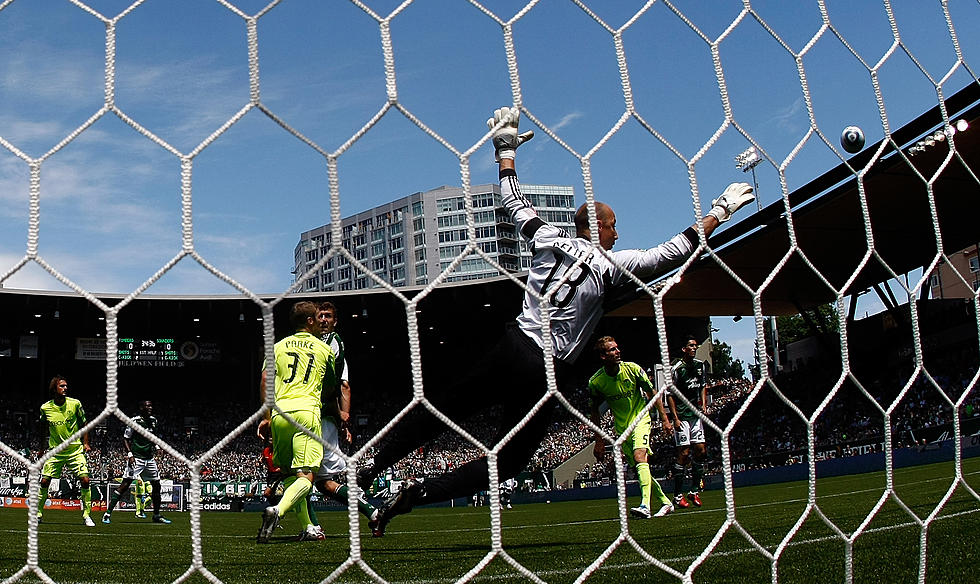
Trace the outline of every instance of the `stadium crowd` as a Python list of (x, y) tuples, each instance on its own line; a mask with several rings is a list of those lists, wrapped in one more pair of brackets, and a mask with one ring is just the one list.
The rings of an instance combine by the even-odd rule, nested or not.
[[(932, 378), (920, 372), (910, 383), (914, 368), (890, 371), (860, 387), (852, 376), (843, 378), (831, 368), (817, 366), (774, 375), (770, 383), (757, 385), (746, 379), (727, 379), (715, 382), (707, 412), (713, 423), (724, 429), (752, 394), (758, 393), (742, 415), (730, 437), (732, 462), (748, 469), (798, 463), (806, 449), (807, 430), (799, 413), (809, 417), (834, 387), (837, 393), (824, 407), (814, 426), (816, 451), (835, 450), (845, 456), (849, 443), (876, 444), (884, 439), (883, 410), (904, 390), (906, 394), (892, 414), (894, 446), (913, 446), (921, 440), (915, 432), (952, 423), (952, 402), (956, 401), (976, 374), (976, 358), (969, 353), (948, 355), (926, 362)], [(253, 427), (247, 426), (233, 438), (228, 435), (254, 412), (249, 406), (223, 403), (218, 417), (212, 403), (168, 404), (158, 400), (154, 412), (160, 421), (161, 439), (174, 449), (195, 460), (224, 440), (223, 446), (202, 465), (202, 479), (216, 481), (262, 481), (265, 476)], [(482, 450), (457, 433), (448, 430), (397, 464), (392, 470), (396, 478), (423, 477), (448, 471), (480, 455)], [(558, 410), (549, 431), (529, 465), (528, 472), (552, 470), (592, 443), (592, 432), (587, 425), (557, 405)], [(4, 400), (0, 421), (0, 440), (35, 461), (46, 449), (46, 437), (39, 434), (35, 413), (37, 405), (20, 400)], [(112, 415), (93, 432), (88, 460), (94, 476), (107, 480), (122, 475), (125, 454), (121, 442), (123, 423)], [(363, 411), (371, 413), (367, 425), (357, 426), (353, 450), (362, 447), (398, 409), (370, 403), (370, 396), (360, 395)], [(655, 420), (652, 440), (651, 467), (669, 469), (674, 453), (672, 438), (664, 435)], [(158, 457), (162, 478), (180, 481), (190, 480), (190, 469), (164, 450)], [(488, 447), (492, 447), (491, 410), (465, 423), (464, 429)], [(615, 475), (614, 461), (608, 455), (603, 463), (591, 463), (577, 472), (580, 478), (612, 480)], [(980, 392), (973, 392), (961, 407), (961, 421), (980, 416)], [(719, 434), (709, 430), (707, 435), (712, 456), (707, 472), (720, 473)], [(26, 475), (26, 468), (8, 456), (0, 456), (0, 474)], [(584, 412), (588, 411), (584, 388), (573, 404)], [(611, 418), (607, 413), (602, 422), (611, 431)]]

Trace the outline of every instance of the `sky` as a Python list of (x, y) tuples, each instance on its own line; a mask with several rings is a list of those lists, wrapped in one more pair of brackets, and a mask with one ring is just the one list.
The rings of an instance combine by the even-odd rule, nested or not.
[[(543, 0), (539, 2), (440, 0), (395, 1), (285, 0), (281, 2), (193, 0), (99, 1), (0, 0), (0, 275), (6, 288), (65, 290), (65, 286), (32, 261), (11, 274), (28, 249), (30, 160), (40, 159), (38, 254), (65, 278), (93, 293), (130, 293), (182, 250), (181, 157), (194, 152), (190, 175), (194, 249), (214, 267), (256, 293), (281, 293), (292, 284), (293, 251), (301, 233), (332, 220), (326, 153), (344, 149), (337, 162), (340, 218), (403, 196), (462, 181), (460, 156), (486, 137), (485, 121), (494, 108), (520, 100), (541, 126), (522, 120), (538, 136), (519, 151), (518, 172), (524, 183), (574, 185), (577, 204), (586, 201), (582, 157), (590, 153), (588, 178), (596, 197), (617, 210), (620, 249), (652, 247), (695, 221), (694, 192), (699, 195), (703, 213), (728, 183), (750, 179), (733, 165), (734, 156), (755, 142), (768, 159), (756, 169), (761, 203), (767, 206), (841, 162), (840, 132), (847, 125), (860, 125), (871, 144), (902, 125), (971, 82), (980, 70), (980, 6), (975, 2), (950, 2), (949, 11), (963, 61), (959, 62), (940, 1), (752, 1), (750, 13), (737, 1), (592, 1)], [(237, 291), (187, 257), (148, 288), (150, 294), (225, 294)], [(717, 338), (733, 346), (735, 356), (750, 363), (755, 332), (752, 319), (713, 318)], [(390, 22), (397, 104), (431, 131), (426, 133), (394, 107), (369, 126), (389, 102), (379, 21), (397, 10)], [(257, 25), (260, 102), (278, 121), (255, 108), (234, 119), (250, 102), (246, 15), (260, 14)], [(138, 129), (111, 112), (91, 121), (106, 101), (106, 25), (98, 15), (115, 21), (114, 104)], [(486, 143), (467, 160), (472, 185), (497, 182), (491, 148)], [(615, 129), (627, 106), (612, 33), (628, 24), (621, 34), (632, 100), (638, 116)], [(501, 25), (489, 13), (506, 22), (521, 14), (512, 29), (520, 83), (512, 86)], [(722, 37), (717, 54), (725, 91), (720, 86), (710, 42)], [(881, 310), (867, 294), (861, 312)], [(811, 133), (807, 96), (819, 133)], [(877, 70), (880, 107), (869, 68)], [(805, 86), (793, 53), (800, 53)], [(723, 95), (733, 116), (727, 123)]]

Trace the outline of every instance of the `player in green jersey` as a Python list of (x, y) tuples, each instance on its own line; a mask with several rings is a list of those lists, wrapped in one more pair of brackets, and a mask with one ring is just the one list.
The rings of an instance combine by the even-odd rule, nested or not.
[[(144, 507), (144, 497), (148, 492), (151, 496), (154, 511), (152, 521), (156, 523), (168, 524), (172, 522), (161, 515), (161, 495), (159, 470), (155, 458), (155, 454), (159, 447), (150, 439), (135, 431), (132, 426), (127, 426), (123, 435), (123, 443), (127, 452), (125, 469), (122, 482), (110, 495), (110, 501), (106, 512), (101, 519), (104, 524), (111, 524), (111, 514), (121, 497), (135, 480), (139, 480), (135, 489), (134, 498), (137, 518), (145, 518)], [(158, 420), (152, 414), (152, 403), (149, 399), (139, 402), (139, 414), (133, 417), (132, 421), (153, 435), (157, 433)], [(143, 477), (149, 482), (148, 488), (144, 486)]]
[[(68, 443), (65, 448), (47, 460), (44, 465), (40, 482), (37, 517), (40, 523), (52, 478), (61, 478), (63, 466), (67, 465), (80, 480), (83, 524), (90, 527), (96, 525), (90, 517), (91, 505), (91, 493), (89, 471), (84, 453), (91, 450), (87, 432)], [(86, 425), (87, 421), (83, 407), (79, 400), (67, 396), (68, 381), (63, 376), (54, 376), (49, 384), (49, 390), (53, 395), (52, 399), (41, 406), (39, 421), (46, 426), (49, 435), (48, 448), (54, 448), (66, 441)]]
[[(699, 507), (701, 503), (699, 491), (704, 470), (704, 462), (707, 455), (703, 425), (695, 408), (703, 409), (706, 403), (708, 364), (694, 357), (700, 344), (693, 335), (687, 335), (681, 349), (684, 356), (671, 369), (672, 386), (667, 398), (674, 424), (674, 434), (677, 457), (673, 469), (674, 495), (674, 504), (683, 508), (693, 505)], [(691, 487), (685, 500), (683, 485), (686, 467), (690, 462), (692, 470)], [(690, 405), (679, 399), (674, 399), (677, 394), (682, 395)]]
[[(313, 302), (303, 301), (293, 305), (290, 312), (290, 323), (296, 332), (276, 343), (274, 348), (275, 368), (274, 392), (277, 409), (269, 413), (272, 434), (274, 463), (280, 467), (286, 477), (284, 481), (285, 490), (279, 503), (263, 511), (262, 525), (257, 536), (257, 543), (267, 543), (282, 516), (295, 506), (304, 530), (312, 525), (304, 500), (312, 488), (315, 475), (323, 457), (323, 447), (319, 440), (299, 429), (282, 414), (288, 414), (293, 420), (315, 436), (321, 435), (321, 393), (325, 387), (332, 388), (336, 386), (334, 367), (335, 358), (331, 348), (320, 340), (320, 325), (316, 318), (317, 307)], [(265, 402), (266, 380), (264, 371), (261, 381), (261, 400)]]
[[(651, 518), (651, 494), (655, 494), (660, 504), (659, 510), (652, 516), (661, 517), (673, 512), (673, 506), (651, 474), (648, 461), (650, 446), (651, 421), (649, 413), (644, 409), (648, 400), (654, 397), (655, 390), (643, 368), (635, 363), (622, 361), (617, 342), (610, 336), (604, 336), (597, 341), (595, 346), (603, 366), (590, 378), (588, 386), (592, 401), (590, 418), (598, 427), (600, 418), (600, 405), (606, 401), (614, 418), (614, 427), (617, 434), (622, 435), (633, 422), (638, 421), (631, 434), (622, 444), (622, 450), (635, 466), (641, 490), (641, 504), (630, 509), (631, 514), (640, 518)], [(605, 455), (605, 439), (596, 431), (594, 451), (595, 458), (601, 461)], [(664, 431), (669, 436), (671, 425), (660, 399), (656, 399), (655, 406), (660, 414)]]

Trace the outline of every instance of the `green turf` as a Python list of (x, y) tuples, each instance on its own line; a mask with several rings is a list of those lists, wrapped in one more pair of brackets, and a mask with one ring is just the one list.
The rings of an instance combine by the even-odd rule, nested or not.
[[(629, 532), (642, 554), (624, 539), (613, 549), (621, 533), (616, 500), (517, 505), (502, 513), (502, 543), (511, 559), (547, 582), (572, 582), (607, 550), (609, 555), (587, 582), (681, 582), (678, 578), (649, 562), (646, 553), (673, 570), (684, 573), (718, 535), (718, 542), (694, 573), (694, 582), (756, 583), (772, 581), (772, 562), (753, 546), (750, 537), (771, 555), (806, 510), (807, 483), (786, 483), (736, 490), (736, 525), (719, 534), (726, 520), (723, 491), (705, 492), (703, 508), (682, 510), (664, 519), (628, 520)], [(135, 519), (131, 513), (116, 512), (111, 526), (83, 527), (77, 512), (47, 511), (39, 535), (39, 565), (57, 583), (173, 582), (192, 564), (190, 513), (172, 513), (173, 525), (166, 526)], [(204, 566), (225, 583), (320, 582), (350, 557), (346, 514), (330, 512), (320, 514), (329, 538), (321, 542), (295, 542), (289, 537), (299, 531), (294, 517), (285, 518), (285, 528), (267, 545), (257, 545), (253, 538), (260, 522), (258, 513), (202, 513)], [(392, 582), (454, 582), (480, 563), (491, 550), (489, 507), (419, 509), (392, 522), (385, 538), (373, 539), (362, 523), (362, 559), (381, 577)], [(911, 583), (918, 580), (921, 530), (902, 505), (889, 498), (852, 546), (854, 583)], [(960, 486), (939, 512), (927, 531), (927, 583), (976, 581), (975, 567), (980, 557), (974, 538), (980, 531), (980, 502)], [(845, 543), (815, 512), (811, 513), (782, 552), (777, 566), (779, 582), (845, 582)], [(881, 497), (885, 483), (883, 473), (818, 479), (816, 489), (820, 509), (839, 529), (849, 534), (864, 522)], [(896, 470), (895, 488), (907, 508), (923, 519), (933, 512), (952, 483), (953, 465), (947, 463)], [(0, 509), (0, 582), (24, 567), (27, 555), (26, 511)], [(494, 557), (473, 581), (528, 581), (503, 556)], [(965, 479), (974, 489), (980, 488), (980, 458), (964, 460)], [(371, 582), (356, 564), (336, 580), (342, 582)], [(195, 573), (186, 582), (207, 583), (206, 577)], [(42, 581), (29, 573), (20, 582)]]

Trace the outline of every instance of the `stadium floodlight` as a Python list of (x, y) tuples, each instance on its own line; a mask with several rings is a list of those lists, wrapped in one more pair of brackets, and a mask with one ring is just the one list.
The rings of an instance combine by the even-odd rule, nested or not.
[(955, 124), (955, 126), (956, 130), (961, 132), (966, 130), (969, 126), (968, 122), (963, 119), (959, 119)]
[(752, 173), (754, 191), (758, 211), (762, 210), (761, 200), (759, 192), (758, 183), (756, 178), (755, 167), (759, 165), (763, 159), (754, 145), (747, 149), (736, 156), (734, 160), (737, 168), (743, 172), (751, 171)]

